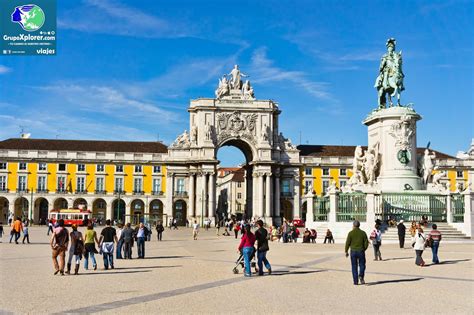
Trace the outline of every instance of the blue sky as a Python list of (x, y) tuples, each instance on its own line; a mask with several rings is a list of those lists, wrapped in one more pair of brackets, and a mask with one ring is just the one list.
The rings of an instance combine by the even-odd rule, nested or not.
[[(250, 76), (257, 98), (277, 100), (282, 111), (280, 122), (280, 130), (296, 144), (302, 143), (355, 145), (367, 143), (367, 131), (361, 122), (376, 105), (376, 92), (373, 86), (387, 37), (397, 38), (397, 50), (403, 50), (406, 89), (402, 95), (402, 103), (412, 103), (424, 119), (418, 123), (418, 146), (424, 146), (430, 140), (432, 148), (451, 154), (467, 149), (474, 134), (473, 123), (473, 40), (473, 1), (237, 1), (153, 1), (85, 0), (81, 1), (58, 1), (58, 55), (53, 57), (0, 56), (0, 139), (18, 137), (21, 125), (36, 138), (135, 140), (161, 140), (168, 144), (188, 126), (187, 107), (190, 99), (213, 96), (219, 76), (229, 71), (236, 62)], [(228, 164), (235, 162), (233, 151), (218, 154)]]

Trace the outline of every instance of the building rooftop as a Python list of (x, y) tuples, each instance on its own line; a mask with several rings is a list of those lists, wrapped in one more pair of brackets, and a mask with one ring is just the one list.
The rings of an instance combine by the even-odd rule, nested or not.
[(149, 153), (167, 153), (167, 146), (160, 142), (109, 141), (99, 140), (67, 140), (45, 139), (35, 139), (11, 138), (0, 142), (0, 150), (15, 150), (66, 151), (111, 152)]
[[(346, 157), (353, 157), (356, 146), (329, 145), (300, 145), (296, 147), (300, 152), (300, 156), (325, 157), (337, 157), (341, 156)], [(456, 159), (456, 158), (447, 154), (431, 149), (429, 150), (435, 152), (437, 158), (448, 159)], [(417, 155), (423, 155), (425, 148), (417, 148)], [(362, 146), (363, 150), (367, 149), (367, 146)]]

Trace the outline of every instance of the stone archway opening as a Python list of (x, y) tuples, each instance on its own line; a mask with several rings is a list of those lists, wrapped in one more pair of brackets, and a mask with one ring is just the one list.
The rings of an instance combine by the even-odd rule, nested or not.
[(105, 200), (101, 198), (95, 199), (92, 205), (92, 218), (96, 219), (97, 222), (104, 222), (106, 218), (106, 210), (107, 204)]
[(130, 222), (134, 225), (145, 222), (144, 221), (144, 219), (145, 205), (143, 201), (139, 199), (136, 199), (131, 202), (130, 206), (131, 210), (131, 218)]
[(14, 209), (14, 214), (15, 218), (17, 217), (28, 218), (29, 205), (29, 201), (24, 197), (20, 197), (15, 200)]
[(292, 221), (293, 219), (293, 214), (292, 216), (293, 211), (293, 207), (292, 203), (288, 200), (281, 200), (280, 213), (280, 217), (281, 215), (282, 219), (286, 219), (288, 221)]
[(0, 222), (4, 223), (2, 224), (6, 224), (8, 223), (9, 209), (9, 202), (7, 198), (1, 197), (0, 198)]
[(115, 199), (112, 204), (113, 213), (112, 214), (113, 220), (117, 223), (124, 223), (125, 221), (125, 213), (126, 205), (123, 199)]
[(83, 198), (78, 198), (74, 200), (73, 207), (75, 209), (87, 210), (88, 205), (87, 201)]
[(187, 213), (187, 203), (183, 200), (179, 199), (174, 202), (173, 207), (173, 221), (175, 218), (177, 222), (177, 225), (181, 226), (185, 226), (186, 225)]
[(164, 224), (167, 223), (163, 221), (163, 203), (160, 199), (155, 199), (150, 202), (149, 207), (149, 221), (152, 225), (156, 225), (159, 221), (160, 222)]
[(252, 202), (253, 168), (252, 163), (254, 155), (251, 146), (241, 139), (230, 139), (216, 149), (216, 158), (219, 162), (217, 167), (216, 190), (216, 219), (223, 224), (226, 218), (235, 218), (238, 220), (252, 218)]
[(34, 221), (40, 223), (38, 224), (42, 225), (46, 224), (46, 219), (48, 218), (49, 210), (49, 204), (48, 200), (42, 197), (39, 198), (35, 200), (33, 218), (34, 216)]
[(57, 210), (64, 209), (68, 209), (68, 201), (64, 198), (57, 198), (54, 202), (54, 209)]

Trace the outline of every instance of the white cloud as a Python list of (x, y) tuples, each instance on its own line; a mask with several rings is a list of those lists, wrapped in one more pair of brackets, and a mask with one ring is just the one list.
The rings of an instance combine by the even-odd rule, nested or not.
[(5, 66), (1, 65), (0, 66), (0, 75), (3, 74), (9, 73), (11, 70), (12, 69)]
[(300, 87), (313, 96), (320, 99), (330, 100), (334, 100), (333, 95), (328, 90), (328, 82), (320, 82), (311, 80), (305, 72), (301, 71), (290, 71), (282, 69), (274, 65), (272, 60), (268, 59), (266, 53), (266, 47), (262, 47), (254, 51), (251, 60), (251, 68), (253, 72), (254, 82), (261, 83), (263, 84), (272, 82), (287, 81), (293, 83), (293, 86)]
[(165, 19), (159, 18), (135, 8), (122, 4), (116, 1), (102, 0), (86, 0), (84, 4), (66, 12), (58, 17), (58, 27), (65, 29), (70, 29), (85, 32), (117, 35), (150, 38), (172, 38), (189, 36), (193, 35), (192, 27), (187, 23), (182, 24), (178, 21), (171, 22)]

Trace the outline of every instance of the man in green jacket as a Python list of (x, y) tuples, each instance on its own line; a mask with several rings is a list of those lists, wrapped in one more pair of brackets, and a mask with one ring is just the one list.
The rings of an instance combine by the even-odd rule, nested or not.
[[(353, 277), (354, 285), (358, 285), (360, 280), (360, 284), (365, 284), (364, 277), (366, 265), (365, 252), (369, 244), (367, 235), (364, 231), (360, 229), (360, 222), (356, 220), (353, 223), (353, 229), (348, 234), (345, 245), (345, 253), (347, 258), (349, 255), (348, 250), (351, 249), (351, 257), (352, 273)], [(358, 269), (358, 265), (359, 267), (359, 272)]]

